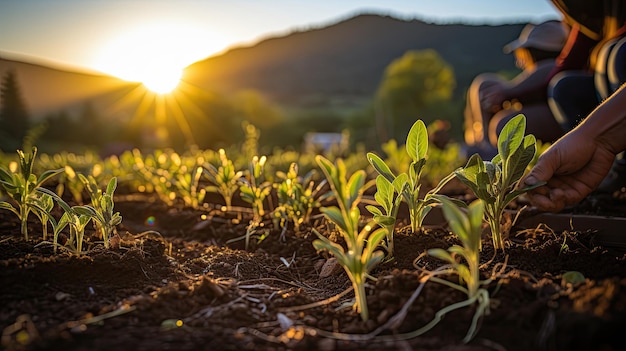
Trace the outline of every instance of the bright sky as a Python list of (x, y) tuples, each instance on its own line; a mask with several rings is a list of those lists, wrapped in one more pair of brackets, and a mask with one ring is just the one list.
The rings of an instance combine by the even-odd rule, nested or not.
[(291, 31), (326, 25), (360, 12), (380, 12), (407, 19), (417, 18), (429, 21), (446, 22), (461, 20), (467, 22), (492, 24), (523, 21), (536, 22), (550, 18), (559, 18), (558, 12), (548, 0), (526, 0), (522, 1), (500, 0), (0, 0), (0, 55), (7, 53), (67, 65), (97, 70), (130, 80), (146, 81), (142, 77), (158, 69), (163, 76), (169, 75), (163, 69), (166, 65), (172, 76), (187, 65), (222, 51), (232, 45), (249, 44), (268, 36), (285, 34)]

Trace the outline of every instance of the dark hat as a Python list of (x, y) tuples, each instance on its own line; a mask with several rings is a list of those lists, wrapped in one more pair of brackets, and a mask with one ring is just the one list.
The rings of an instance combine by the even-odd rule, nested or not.
[(568, 31), (563, 23), (553, 20), (541, 23), (537, 25), (530, 24), (526, 25), (520, 34), (519, 38), (504, 46), (503, 51), (508, 54), (519, 48), (534, 48), (549, 51), (559, 52), (563, 47), (567, 39)]

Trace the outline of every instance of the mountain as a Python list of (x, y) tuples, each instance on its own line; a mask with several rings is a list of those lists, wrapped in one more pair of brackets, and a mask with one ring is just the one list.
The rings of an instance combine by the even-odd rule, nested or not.
[(22, 96), (31, 114), (35, 117), (40, 117), (46, 114), (77, 105), (101, 95), (124, 89), (137, 84), (127, 82), (111, 76), (74, 71), (70, 69), (63, 69), (37, 64), (8, 59), (0, 57), (0, 77), (4, 77), (6, 72), (13, 71), (16, 76)]
[(409, 50), (435, 49), (454, 69), (459, 92), (464, 91), (476, 74), (488, 71), (495, 72), (515, 69), (513, 56), (502, 53), (502, 47), (518, 36), (524, 24), (514, 24), (498, 25), (434, 24), (416, 20), (403, 20), (387, 16), (367, 14), (353, 17), (325, 27), (292, 33), (282, 37), (269, 38), (253, 46), (236, 48), (225, 53), (193, 64), (185, 70), (185, 81), (201, 88), (229, 93), (242, 89), (256, 89), (278, 101), (290, 103), (302, 101), (319, 96), (373, 96), (386, 66)]
[[(282, 36), (270, 37), (251, 46), (234, 48), (226, 52), (195, 63), (184, 69), (184, 79), (187, 83), (211, 92), (231, 93), (246, 89), (255, 89), (280, 104), (300, 104), (304, 102), (346, 98), (369, 99), (375, 91), (386, 66), (393, 60), (400, 57), (408, 50), (435, 49), (454, 69), (457, 81), (457, 97), (462, 93), (476, 74), (487, 71), (514, 70), (514, 57), (502, 53), (502, 46), (517, 37), (524, 24), (512, 24), (498, 25), (436, 24), (415, 20), (404, 20), (388, 16), (368, 14), (354, 16), (323, 27), (298, 31)], [(0, 57), (0, 76), (9, 70), (15, 71), (24, 100), (35, 118), (62, 110), (75, 111), (87, 101), (107, 100), (108, 104), (138, 85), (109, 76), (75, 71)]]

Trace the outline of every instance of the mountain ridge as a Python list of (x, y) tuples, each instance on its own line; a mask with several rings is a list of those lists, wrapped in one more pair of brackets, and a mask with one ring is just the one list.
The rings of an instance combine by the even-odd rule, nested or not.
[[(297, 104), (312, 98), (321, 100), (355, 96), (365, 99), (371, 98), (387, 65), (409, 50), (434, 49), (453, 67), (457, 81), (457, 96), (468, 85), (472, 77), (481, 72), (515, 70), (513, 56), (502, 54), (502, 46), (516, 38), (524, 25), (523, 23), (492, 25), (446, 24), (429, 23), (418, 19), (401, 19), (388, 15), (367, 13), (341, 19), (324, 26), (315, 26), (281, 35), (269, 36), (251, 45), (234, 46), (225, 51), (194, 63), (185, 68), (183, 79), (189, 84), (204, 90), (228, 94), (247, 89), (254, 89), (282, 104)], [(43, 65), (38, 63), (5, 59), (0, 52), (0, 74), (4, 75), (7, 70), (14, 69), (26, 103), (32, 113), (41, 116), (107, 93), (112, 90), (126, 89), (137, 84), (106, 75), (87, 74)]]

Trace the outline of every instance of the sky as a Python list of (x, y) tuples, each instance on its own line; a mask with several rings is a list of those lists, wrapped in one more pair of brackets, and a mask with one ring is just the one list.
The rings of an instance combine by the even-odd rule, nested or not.
[(0, 57), (16, 58), (99, 71), (129, 80), (142, 81), (141, 76), (159, 70), (165, 76), (165, 68), (179, 70), (192, 63), (238, 45), (249, 45), (267, 37), (286, 34), (292, 31), (324, 26), (363, 12), (377, 12), (405, 19), (415, 18), (437, 23), (456, 22), (495, 24), (517, 22), (535, 22), (561, 17), (548, 0), (296, 0), (0, 0)]

